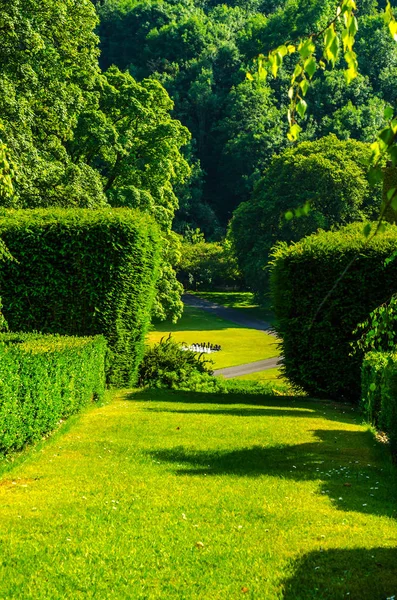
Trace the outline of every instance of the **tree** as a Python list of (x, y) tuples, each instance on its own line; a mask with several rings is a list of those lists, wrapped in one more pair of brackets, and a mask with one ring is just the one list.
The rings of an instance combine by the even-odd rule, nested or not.
[[(270, 166), (256, 188), (250, 201), (242, 204), (235, 212), (231, 225), (231, 236), (240, 267), (249, 283), (256, 291), (264, 290), (267, 277), (265, 268), (271, 247), (278, 241), (294, 242), (319, 229), (325, 229), (376, 216), (381, 202), (381, 193), (379, 186), (374, 190), (369, 187), (366, 164), (371, 156), (371, 146), (352, 140), (340, 141), (333, 134), (314, 142), (303, 142), (273, 158)], [(306, 215), (301, 218), (291, 218), (297, 215)]]

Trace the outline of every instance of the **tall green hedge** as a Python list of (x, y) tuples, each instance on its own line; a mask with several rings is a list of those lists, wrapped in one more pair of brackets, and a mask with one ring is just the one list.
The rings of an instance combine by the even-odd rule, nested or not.
[(362, 388), (361, 401), (364, 412), (368, 421), (387, 433), (389, 438), (394, 460), (397, 460), (397, 355), (392, 353), (372, 352), (366, 355), (363, 362), (362, 373)]
[(79, 336), (103, 334), (108, 341), (111, 357), (108, 373), (108, 383), (118, 386), (135, 384), (138, 365), (144, 353), (144, 337), (149, 325), (158, 267), (160, 244), (157, 226), (149, 216), (129, 209), (82, 210), (41, 209), (37, 210), (9, 211), (0, 216), (0, 234), (15, 260), (0, 264), (0, 285), (4, 314), (11, 331), (40, 332)]
[(93, 399), (99, 399), (103, 396), (105, 385), (105, 368), (106, 340), (101, 336), (90, 338), (77, 338), (45, 335), (23, 334), (0, 334), (0, 453), (22, 448), (26, 443), (38, 440), (57, 425), (60, 419), (77, 412)]
[[(282, 340), (281, 349), (284, 356), (284, 370), (290, 380), (310, 393), (342, 400), (346, 398), (358, 401), (360, 394), (360, 372), (363, 356), (357, 351), (353, 356), (350, 344), (354, 339), (353, 331), (358, 324), (366, 319), (371, 311), (384, 302), (397, 290), (397, 260), (392, 261), (385, 268), (384, 262), (397, 248), (397, 226), (389, 225), (384, 233), (376, 236), (364, 246), (363, 223), (356, 223), (334, 232), (320, 232), (305, 238), (293, 245), (282, 244), (274, 249), (271, 276), (271, 284), (276, 321), (276, 329)], [(338, 281), (345, 268), (354, 259), (351, 267), (342, 278)]]

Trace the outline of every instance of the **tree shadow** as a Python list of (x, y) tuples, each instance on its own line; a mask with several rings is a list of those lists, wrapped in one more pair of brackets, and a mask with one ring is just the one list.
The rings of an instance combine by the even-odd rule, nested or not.
[(354, 549), (338, 549), (310, 552), (296, 561), (294, 574), (284, 584), (283, 600), (347, 600), (382, 600), (397, 597), (397, 548), (376, 548), (370, 549), (356, 548)]
[[(152, 412), (179, 414), (225, 416), (252, 417), (292, 417), (315, 418), (325, 418), (324, 414), (320, 415), (318, 411), (312, 410), (308, 408), (300, 408), (290, 409), (282, 407), (278, 409), (276, 408), (273, 409), (266, 406), (261, 407), (263, 408), (241, 408), (219, 409), (178, 409), (156, 408), (146, 408), (145, 411)], [(337, 414), (335, 417), (330, 417), (330, 420), (340, 421)]]
[[(256, 446), (229, 451), (223, 450), (210, 451), (196, 450), (179, 447), (149, 452), (151, 457), (174, 466), (172, 470), (176, 475), (191, 476), (230, 476), (256, 478), (264, 475), (297, 481), (319, 481), (319, 494), (328, 496), (335, 508), (345, 511), (356, 511), (391, 517), (397, 516), (397, 473), (392, 467), (390, 458), (390, 469), (383, 470), (379, 465), (387, 465), (387, 449), (381, 447), (374, 449), (374, 440), (370, 431), (317, 430), (313, 432), (317, 440), (313, 442), (294, 445)], [(374, 464), (374, 455), (378, 452), (382, 453), (382, 460)]]
[[(173, 390), (147, 389), (126, 393), (122, 399), (130, 401), (153, 403), (184, 404), (185, 406), (203, 404), (203, 407), (179, 408), (160, 407), (148, 406), (145, 410), (156, 412), (166, 412), (180, 414), (205, 414), (217, 416), (223, 415), (228, 416), (253, 417), (261, 416), (321, 418), (337, 422), (350, 423), (354, 422), (357, 418), (361, 419), (357, 408), (348, 403), (339, 403), (300, 396), (278, 395), (271, 393), (264, 386), (258, 386), (231, 393), (209, 393)], [(232, 407), (239, 404), (238, 408)], [(252, 408), (256, 406), (261, 409)]]

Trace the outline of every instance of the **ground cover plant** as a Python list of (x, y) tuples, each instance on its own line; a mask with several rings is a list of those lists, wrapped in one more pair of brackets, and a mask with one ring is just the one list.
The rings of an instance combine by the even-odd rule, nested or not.
[(147, 335), (148, 344), (158, 343), (161, 338), (171, 333), (174, 340), (180, 343), (184, 342), (189, 345), (194, 343), (207, 342), (221, 345), (222, 351), (208, 355), (213, 361), (214, 369), (218, 369), (257, 361), (278, 356), (278, 344), (276, 339), (272, 336), (263, 332), (238, 326), (197, 308), (185, 306), (184, 314), (180, 321), (174, 325), (168, 322), (156, 324), (154, 330)]
[(0, 596), (38, 599), (62, 597), (220, 599), (245, 597), (272, 600), (341, 600), (346, 597), (363, 600), (384, 600), (397, 593), (396, 546), (396, 479), (387, 451), (349, 406), (297, 397), (265, 397), (261, 394), (215, 395), (158, 391), (118, 393), (113, 402), (99, 408), (93, 407), (73, 419), (46, 444), (38, 446), (13, 464), (3, 461), (0, 491), (0, 536), (4, 542), (0, 564)]
[(80, 410), (92, 400), (102, 400), (105, 388), (105, 363), (107, 348), (105, 339), (100, 336), (93, 338), (82, 338), (33, 334), (7, 334), (0, 334), (0, 454), (21, 449), (24, 445), (38, 440), (57, 426), (59, 421)]
[(130, 209), (109, 209), (95, 210), (53, 209), (6, 211), (0, 217), (0, 233), (14, 259), (0, 262), (0, 287), (2, 292), (3, 312), (11, 331), (37, 331), (70, 335), (91, 335), (102, 334), (106, 337), (111, 353), (107, 371), (108, 382), (120, 386), (135, 383), (138, 367), (144, 352), (144, 337), (149, 325), (159, 268), (160, 240), (157, 224), (147, 215)]

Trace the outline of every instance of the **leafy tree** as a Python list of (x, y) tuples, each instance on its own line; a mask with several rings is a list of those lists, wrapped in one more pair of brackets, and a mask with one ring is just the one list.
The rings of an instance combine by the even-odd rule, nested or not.
[[(159, 285), (157, 313), (177, 318), (183, 308), (180, 299), (181, 289), (172, 266), (178, 255), (178, 239), (169, 232), (178, 203), (174, 190), (189, 174), (189, 168), (179, 149), (189, 141), (189, 132), (170, 115), (174, 105), (159, 81), (152, 80), (137, 83), (129, 73), (123, 73), (114, 67), (102, 74), (98, 64), (98, 39), (94, 31), (98, 21), (93, 4), (88, 0), (17, 0), (12, 3), (0, 0), (0, 107), (2, 139), (7, 148), (0, 146), (0, 203), (6, 207), (72, 206), (94, 208), (106, 205), (136, 207), (153, 215), (163, 230), (164, 239), (163, 264)], [(13, 189), (9, 187), (8, 172), (10, 164), (14, 165)]]
[[(251, 200), (238, 206), (231, 224), (231, 236), (239, 263), (248, 283), (257, 290), (266, 289), (264, 283), (267, 279), (265, 268), (271, 247), (278, 241), (294, 242), (320, 228), (325, 229), (375, 216), (379, 211), (382, 197), (378, 186), (374, 191), (369, 185), (366, 165), (371, 155), (370, 146), (353, 140), (340, 141), (333, 134), (314, 142), (303, 142), (275, 157), (263, 178), (257, 186)], [(294, 214), (305, 215), (300, 218), (292, 218)]]

